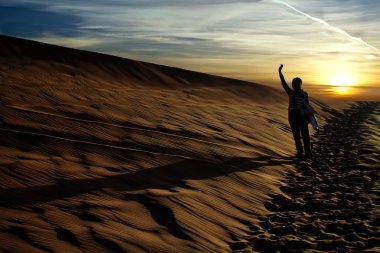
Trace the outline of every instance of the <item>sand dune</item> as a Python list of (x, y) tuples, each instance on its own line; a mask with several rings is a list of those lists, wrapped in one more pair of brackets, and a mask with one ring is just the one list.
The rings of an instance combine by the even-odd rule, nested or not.
[[(0, 250), (4, 252), (228, 252), (235, 250), (261, 250), (255, 243), (255, 235), (273, 233), (263, 227), (263, 219), (277, 215), (278, 209), (272, 207), (273, 196), (282, 196), (290, 201), (293, 195), (286, 190), (294, 185), (288, 176), (298, 172), (293, 159), (293, 142), (287, 122), (287, 98), (282, 91), (262, 85), (169, 67), (8, 37), (0, 35), (0, 80), (1, 84), (0, 147), (1, 166), (0, 189)], [(346, 111), (335, 110), (321, 101), (313, 100), (322, 125)], [(378, 158), (369, 157), (368, 163), (378, 162)]]

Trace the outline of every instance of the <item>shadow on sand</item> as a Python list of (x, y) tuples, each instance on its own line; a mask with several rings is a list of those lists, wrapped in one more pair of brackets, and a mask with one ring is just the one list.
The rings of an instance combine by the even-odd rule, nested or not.
[(111, 188), (115, 190), (130, 191), (141, 190), (150, 188), (167, 189), (174, 187), (190, 188), (186, 184), (185, 180), (192, 179), (194, 180), (211, 178), (241, 171), (247, 171), (266, 166), (278, 166), (288, 164), (294, 164), (294, 159), (285, 157), (275, 158), (268, 156), (262, 156), (257, 158), (249, 158), (239, 157), (230, 159), (221, 163), (216, 163), (192, 159), (164, 166), (125, 173), (100, 178), (69, 180), (61, 180), (54, 184), (21, 188), (4, 189), (0, 191), (0, 206), (20, 206), (48, 202), (53, 200), (62, 199), (98, 190)]

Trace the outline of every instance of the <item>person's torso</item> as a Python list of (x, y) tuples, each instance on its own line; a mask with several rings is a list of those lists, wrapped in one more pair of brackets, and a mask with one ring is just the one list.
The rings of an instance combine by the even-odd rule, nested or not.
[(289, 110), (297, 110), (300, 108), (304, 107), (304, 106), (307, 102), (307, 100), (308, 94), (302, 90), (300, 91), (294, 91), (293, 89), (293, 91), (289, 93)]

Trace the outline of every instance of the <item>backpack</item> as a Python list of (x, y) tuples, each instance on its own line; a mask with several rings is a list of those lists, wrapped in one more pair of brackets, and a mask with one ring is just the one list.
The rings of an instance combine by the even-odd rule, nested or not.
[[(308, 117), (313, 114), (315, 113), (315, 111), (312, 107), (311, 105), (306, 102), (306, 97), (304, 92), (302, 91), (300, 92), (292, 91), (292, 96), (293, 102), (295, 109), (299, 111), (301, 117)], [(295, 96), (297, 95), (302, 97), (304, 101), (301, 106), (298, 106), (295, 100)]]
[(316, 112), (312, 106), (308, 103), (307, 104), (305, 94), (303, 91), (299, 93), (304, 100), (304, 102), (299, 108), (297, 105), (295, 100), (295, 96), (293, 93), (292, 96), (293, 102), (295, 109), (299, 111), (301, 117), (303, 117), (307, 119), (309, 124), (310, 123), (311, 123), (314, 130), (319, 131), (319, 128), (317, 120), (314, 114), (316, 113)]

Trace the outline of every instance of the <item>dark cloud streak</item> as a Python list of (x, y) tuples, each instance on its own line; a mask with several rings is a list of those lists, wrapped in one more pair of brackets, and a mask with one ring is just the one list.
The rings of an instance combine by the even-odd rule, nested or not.
[(34, 36), (39, 34), (48, 33), (52, 33), (63, 36), (78, 36), (80, 33), (77, 28), (81, 21), (79, 17), (61, 13), (54, 13), (44, 10), (40, 5), (32, 5), (30, 6), (0, 6), (0, 31), (4, 34), (22, 37)]

